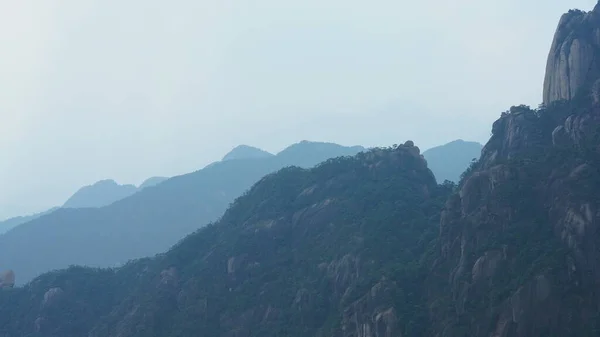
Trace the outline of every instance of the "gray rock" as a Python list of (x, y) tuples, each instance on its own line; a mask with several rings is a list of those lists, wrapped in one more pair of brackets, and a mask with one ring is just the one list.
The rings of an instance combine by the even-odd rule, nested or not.
[(559, 100), (571, 100), (583, 88), (589, 85), (590, 89), (594, 82), (600, 77), (600, 55), (598, 51), (600, 47), (600, 6), (596, 5), (593, 11), (587, 12), (572, 10), (562, 16), (559, 22), (550, 50), (547, 61), (543, 93), (543, 100), (544, 104)]
[(10, 288), (14, 287), (15, 281), (15, 275), (13, 271), (12, 270), (8, 270), (1, 273), (0, 274), (0, 289), (3, 288)]

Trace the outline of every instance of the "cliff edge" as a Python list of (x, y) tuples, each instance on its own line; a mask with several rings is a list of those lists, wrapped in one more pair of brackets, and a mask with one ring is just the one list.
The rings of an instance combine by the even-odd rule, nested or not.
[(571, 10), (560, 18), (548, 56), (543, 89), (543, 102), (547, 104), (559, 100), (572, 100), (578, 93), (588, 91), (600, 77), (600, 2), (592, 11), (588, 12), (577, 10)]

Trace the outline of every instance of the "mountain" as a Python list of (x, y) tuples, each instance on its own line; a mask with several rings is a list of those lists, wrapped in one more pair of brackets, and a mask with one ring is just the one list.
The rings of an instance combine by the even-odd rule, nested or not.
[(10, 218), (6, 220), (0, 222), (0, 235), (17, 226), (30, 221), (38, 218), (42, 216), (50, 213), (58, 209), (58, 207), (54, 207), (46, 211), (26, 216), (21, 216)]
[(102, 180), (91, 185), (83, 187), (74, 194), (64, 203), (63, 208), (78, 208), (101, 207), (112, 204), (114, 202), (132, 195), (137, 192), (137, 187), (133, 185), (119, 185), (113, 180)]
[(446, 180), (458, 182), (462, 173), (468, 168), (473, 159), (479, 159), (483, 147), (480, 143), (461, 140), (459, 139), (443, 145), (432, 148), (423, 152), (423, 155), (427, 161), (429, 167), (434, 173), (438, 182), (443, 182)]
[[(514, 106), (493, 124), (491, 138), (482, 151), (481, 159), (473, 164), (460, 186), (460, 191), (448, 200), (440, 222), (439, 255), (428, 280), (429, 308), (434, 314), (432, 321), (432, 335), (457, 336), (598, 336), (600, 329), (600, 236), (600, 171), (600, 104), (597, 87), (580, 84), (570, 87), (569, 101), (552, 95), (547, 105), (534, 110), (526, 106)], [(554, 41), (573, 38), (571, 49), (576, 50), (578, 37), (597, 36), (600, 19), (597, 5), (593, 12), (572, 11), (562, 16)], [(594, 48), (591, 59), (599, 60), (600, 50)], [(552, 51), (548, 59), (551, 65), (556, 55)], [(570, 76), (580, 76), (574, 71)]]
[[(492, 135), (477, 160), (471, 163), (458, 183), (437, 184), (426, 162), (412, 142), (388, 149), (375, 149), (350, 157), (334, 159), (309, 170), (292, 167), (264, 177), (230, 206), (221, 219), (187, 236), (164, 254), (131, 262), (119, 268), (103, 269), (76, 267), (44, 274), (24, 287), (0, 291), (0, 334), (7, 336), (171, 337), (180, 336), (294, 336), (375, 337), (384, 336), (451, 337), (594, 337), (600, 334), (600, 102), (597, 88), (581, 86), (569, 100), (556, 99), (535, 109), (522, 105), (510, 107), (492, 126)], [(565, 30), (560, 24), (556, 34), (596, 34), (586, 22)]]
[(574, 98), (581, 89), (585, 91), (594, 86), (600, 87), (600, 61), (598, 57), (598, 51), (600, 44), (598, 37), (600, 33), (600, 3), (591, 12), (585, 12), (578, 10), (572, 10), (561, 17), (549, 52), (544, 83), (543, 100), (545, 104), (559, 100), (569, 100)]
[[(322, 157), (328, 156), (327, 154), (337, 150), (339, 145), (332, 143), (312, 142), (304, 140), (296, 144), (290, 146), (277, 154), (278, 157), (285, 161), (309, 161), (312, 155), (318, 155)], [(365, 151), (365, 148), (361, 146), (353, 146), (344, 149), (344, 155), (353, 155), (360, 152)]]
[(232, 150), (226, 155), (222, 159), (223, 161), (230, 160), (241, 159), (260, 158), (265, 158), (274, 156), (270, 153), (252, 146), (243, 145), (239, 145)]
[[(447, 144), (431, 148), (423, 153), (429, 167), (433, 172), (439, 182), (447, 180), (456, 182), (474, 158), (478, 158), (482, 147), (480, 143), (457, 140)], [(157, 185), (167, 180), (167, 177), (151, 177), (144, 181), (135, 191), (132, 185), (120, 185), (112, 180), (104, 180), (78, 190), (63, 206), (69, 208), (102, 207), (129, 196), (145, 188)], [(319, 143), (303, 141), (282, 151), (279, 155), (285, 161), (308, 160), (302, 157), (304, 152), (309, 155), (314, 151), (331, 152), (338, 151), (337, 145), (328, 143)], [(241, 145), (236, 147), (223, 157), (222, 161), (239, 159), (262, 158), (271, 157), (275, 155), (257, 148), (245, 145)], [(55, 207), (47, 211), (28, 216), (22, 216), (13, 218), (0, 222), (0, 235), (10, 229), (59, 209)], [(351, 154), (366, 150), (362, 147), (358, 146), (349, 148)], [(215, 162), (208, 166), (219, 163)]]
[(440, 221), (439, 253), (427, 282), (430, 296), (428, 307), (435, 313), (431, 335), (462, 336), (597, 336), (600, 328), (599, 291), (598, 281), (600, 277), (598, 245), (598, 225), (600, 218), (600, 173), (597, 131), (600, 127), (600, 105), (567, 102), (536, 110), (521, 106), (513, 108), (494, 123), (492, 137), (483, 150), (481, 159), (471, 166), (457, 193), (448, 200)]
[(419, 258), (431, 248), (438, 231), (439, 211), (452, 190), (452, 185), (438, 185), (417, 147), (409, 142), (396, 148), (376, 149), (355, 156), (332, 159), (309, 170), (296, 167), (285, 168), (263, 178), (246, 193), (235, 201), (219, 221), (201, 229), (181, 241), (165, 254), (132, 262), (118, 269), (95, 269), (76, 267), (43, 275), (25, 287), (0, 293), (0, 325), (7, 334), (45, 336), (212, 336), (366, 336), (360, 331), (372, 331), (382, 336), (417, 335), (427, 317), (427, 310), (419, 304), (422, 297), (420, 280), (428, 273)]
[[(156, 185), (168, 179), (165, 177), (151, 177), (146, 180), (137, 188), (132, 185), (120, 185), (112, 180), (108, 180), (100, 181), (92, 185), (84, 187), (79, 190), (66, 201), (63, 207), (70, 208), (102, 207), (129, 196), (142, 189)], [(0, 235), (15, 227), (56, 211), (60, 207), (53, 207), (51, 209), (31, 215), (14, 217), (0, 222)]]
[(138, 190), (144, 189), (145, 188), (154, 186), (159, 184), (167, 180), (169, 178), (165, 177), (153, 177), (146, 179), (138, 188)]
[(232, 201), (243, 193), (262, 177), (284, 167), (293, 165), (308, 168), (330, 158), (355, 154), (362, 148), (341, 146), (336, 144), (303, 142), (284, 150), (272, 157), (229, 160), (215, 163), (199, 171), (169, 179), (151, 188), (146, 188), (128, 197), (101, 208), (61, 209), (21, 225), (0, 237), (0, 266), (14, 270), (17, 282), (21, 284), (44, 272), (75, 264), (99, 267), (109, 267), (122, 264), (133, 258), (151, 256), (166, 250), (186, 235), (221, 216)]
[(157, 185), (167, 180), (167, 177), (151, 177), (142, 182), (139, 187), (129, 184), (121, 185), (110, 179), (99, 181), (91, 185), (83, 187), (74, 194), (64, 203), (63, 208), (94, 208), (103, 207), (130, 196), (145, 188)]

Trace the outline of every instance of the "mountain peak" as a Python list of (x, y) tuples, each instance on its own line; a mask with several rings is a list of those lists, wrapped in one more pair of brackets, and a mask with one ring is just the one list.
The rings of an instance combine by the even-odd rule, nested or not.
[(139, 185), (138, 189), (140, 190), (145, 188), (157, 185), (168, 179), (167, 177), (160, 177), (156, 176), (158, 177), (152, 177), (147, 179)]
[(115, 180), (111, 179), (104, 179), (96, 182), (88, 186), (107, 186), (111, 185), (114, 186), (119, 185)]
[(63, 206), (65, 208), (79, 208), (100, 207), (108, 205), (118, 200), (122, 199), (135, 193), (138, 189), (133, 185), (120, 185), (115, 181), (111, 179), (103, 179), (91, 185), (85, 186), (81, 188), (68, 199)]
[(256, 147), (245, 145), (238, 145), (223, 157), (222, 161), (241, 159), (260, 158), (264, 158), (273, 156), (273, 154), (263, 150)]
[(446, 180), (458, 182), (462, 173), (463, 173), (473, 158), (479, 158), (483, 145), (477, 142), (470, 141), (466, 141), (462, 139), (457, 139), (446, 144), (434, 147), (424, 151), (423, 155), (427, 161), (429, 168), (435, 173), (437, 181), (440, 183)]
[(328, 142), (322, 142), (303, 140), (287, 147), (278, 153), (277, 156), (292, 154), (297, 154), (306, 151), (328, 152), (334, 149), (339, 149), (346, 148), (354, 152), (364, 151), (366, 149), (361, 146), (350, 146), (348, 147), (334, 143)]
[(545, 104), (561, 100), (571, 100), (579, 94), (587, 94), (593, 86), (598, 86), (600, 77), (600, 64), (597, 60), (600, 55), (600, 40), (596, 38), (600, 33), (600, 1), (590, 13), (579, 10), (571, 10), (562, 16), (557, 27), (547, 59), (543, 90), (543, 100)]

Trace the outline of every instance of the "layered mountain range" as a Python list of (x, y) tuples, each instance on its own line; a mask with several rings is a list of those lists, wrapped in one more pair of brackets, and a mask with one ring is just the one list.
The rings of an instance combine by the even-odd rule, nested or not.
[(76, 191), (61, 207), (54, 207), (42, 212), (24, 216), (17, 216), (0, 222), (0, 235), (13, 228), (51, 213), (61, 208), (96, 208), (103, 207), (130, 196), (144, 189), (158, 184), (168, 179), (165, 177), (153, 177), (147, 179), (138, 187), (128, 184), (121, 185), (111, 179), (101, 180), (91, 185), (85, 186)]
[[(388, 148), (378, 148), (325, 161), (312, 168), (286, 167), (265, 175), (234, 201), (221, 217), (184, 238), (160, 255), (134, 260), (118, 268), (105, 269), (74, 266), (44, 274), (25, 286), (0, 292), (0, 336), (174, 337), (179, 336), (329, 336), (350, 337), (409, 336), (466, 337), (597, 336), (600, 332), (600, 189), (600, 103), (595, 84), (600, 77), (588, 72), (584, 81), (569, 86), (569, 94), (556, 94), (556, 83), (572, 83), (573, 68), (561, 76), (560, 63), (547, 69), (544, 104), (537, 109), (522, 105), (510, 107), (491, 127), (493, 135), (456, 184), (447, 181), (439, 185), (423, 155), (411, 141)], [(599, 24), (598, 6), (592, 12), (572, 11), (561, 18), (547, 64), (553, 64), (556, 46), (567, 37), (593, 37)], [(593, 49), (592, 60), (600, 56), (600, 50)], [(174, 224), (184, 223), (172, 213)]]
[[(19, 285), (44, 272), (73, 265), (108, 267), (122, 264), (131, 259), (151, 256), (165, 251), (183, 237), (222, 215), (230, 203), (265, 175), (287, 166), (311, 167), (329, 158), (357, 154), (362, 147), (346, 147), (335, 144), (310, 142), (305, 141), (291, 146), (276, 155), (260, 158), (248, 153), (235, 159), (220, 161), (198, 171), (166, 180), (154, 186), (143, 189), (102, 207), (87, 208), (61, 208), (20, 225), (0, 237), (0, 266), (6, 266), (14, 271)], [(106, 201), (106, 190), (112, 190), (111, 196), (119, 195), (116, 191), (128, 191), (133, 189), (120, 187), (113, 182), (103, 181), (92, 186), (83, 188), (72, 199), (82, 201), (77, 205), (89, 205), (84, 201), (93, 202)]]
[[(27, 217), (20, 217), (4, 222), (15, 229), (0, 237), (0, 266), (6, 266), (16, 272), (18, 284), (24, 284), (41, 273), (75, 264), (103, 267), (119, 265), (133, 258), (151, 256), (167, 249), (179, 239), (221, 215), (230, 203), (264, 175), (290, 165), (310, 167), (328, 158), (355, 154), (366, 149), (360, 146), (346, 147), (335, 144), (302, 141), (275, 155), (254, 147), (244, 145), (236, 147), (220, 160), (194, 173), (167, 180), (163, 178), (150, 178), (138, 187), (131, 185), (120, 185), (112, 180), (104, 180), (80, 189), (63, 205), (62, 209), (55, 208), (43, 213)], [(447, 179), (457, 180), (460, 173), (466, 168), (473, 157), (478, 157), (481, 147), (479, 143), (457, 141), (428, 150), (424, 154), (440, 171), (435, 174)]]

